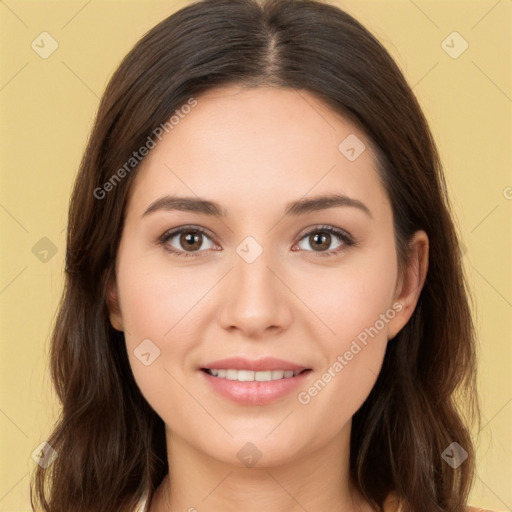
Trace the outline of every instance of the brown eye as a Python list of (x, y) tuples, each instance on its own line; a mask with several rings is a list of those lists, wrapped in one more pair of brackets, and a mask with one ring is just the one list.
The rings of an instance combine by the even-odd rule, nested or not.
[(179, 238), (180, 245), (187, 250), (198, 250), (201, 248), (203, 235), (199, 233), (193, 232), (186, 233), (182, 233)]
[(331, 236), (329, 233), (325, 233), (321, 232), (320, 234), (316, 233), (309, 236), (309, 241), (308, 239), (310, 245), (315, 251), (320, 250), (325, 250), (329, 249), (331, 242)]
[[(344, 232), (333, 227), (327, 227), (323, 228), (318, 228), (305, 234), (302, 238), (299, 244), (300, 248), (309, 252), (325, 253), (340, 252), (346, 246), (354, 245), (352, 241)], [(338, 239), (337, 245), (332, 245), (336, 240)], [(310, 248), (304, 246), (304, 240)]]
[[(195, 256), (208, 249), (212, 249), (214, 245), (210, 237), (206, 232), (199, 228), (182, 227), (182, 228), (171, 230), (160, 237), (159, 243), (163, 245), (165, 249), (174, 254), (180, 256)], [(204, 243), (209, 241), (209, 245)]]

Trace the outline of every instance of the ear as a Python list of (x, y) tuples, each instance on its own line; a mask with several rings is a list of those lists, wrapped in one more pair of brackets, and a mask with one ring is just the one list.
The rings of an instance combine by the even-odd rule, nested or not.
[(109, 313), (109, 317), (111, 325), (115, 329), (122, 332), (123, 328), (122, 316), (120, 308), (119, 301), (117, 286), (115, 278), (111, 278), (109, 282), (107, 290), (107, 305)]
[(397, 282), (394, 299), (395, 303), (399, 303), (402, 308), (396, 307), (397, 315), (388, 323), (388, 339), (393, 339), (406, 324), (412, 315), (416, 306), (427, 275), (429, 255), (429, 240), (427, 234), (423, 231), (417, 231), (409, 244), (410, 252), (406, 267), (403, 271)]

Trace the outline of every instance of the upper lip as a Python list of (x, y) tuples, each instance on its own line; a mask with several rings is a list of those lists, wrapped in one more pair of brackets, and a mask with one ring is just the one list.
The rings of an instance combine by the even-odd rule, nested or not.
[(255, 360), (251, 360), (240, 357), (233, 357), (211, 362), (201, 368), (204, 369), (226, 369), (249, 370), (255, 371), (276, 370), (299, 371), (310, 368), (300, 365), (287, 361), (271, 357), (266, 357)]

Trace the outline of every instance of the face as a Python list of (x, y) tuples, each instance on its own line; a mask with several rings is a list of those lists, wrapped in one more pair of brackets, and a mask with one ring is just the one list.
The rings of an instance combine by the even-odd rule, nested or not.
[[(391, 205), (377, 173), (377, 165), (368, 138), (347, 120), (339, 116), (308, 92), (264, 87), (247, 90), (231, 87), (210, 91), (197, 98), (197, 105), (147, 154), (132, 184), (116, 266), (116, 281), (111, 288), (111, 323), (124, 332), (131, 368), (142, 393), (166, 425), (168, 431), (194, 449), (217, 460), (241, 466), (237, 452), (250, 441), (270, 467), (309, 454), (332, 441), (347, 426), (372, 389), (381, 367), (388, 341), (404, 326), (412, 311), (418, 286), (410, 285), (398, 275)], [(203, 369), (241, 369), (243, 361), (211, 364), (232, 357), (242, 358), (252, 370), (266, 373), (227, 372), (228, 379), (210, 375)], [(308, 370), (296, 376), (268, 382), (258, 380), (281, 375), (270, 371), (289, 365)], [(307, 203), (322, 196), (339, 196), (338, 201)], [(258, 379), (242, 383), (229, 377)], [(275, 358), (285, 361), (272, 364), (262, 358)], [(198, 200), (214, 203), (198, 208)], [(171, 200), (186, 197), (190, 202)]]

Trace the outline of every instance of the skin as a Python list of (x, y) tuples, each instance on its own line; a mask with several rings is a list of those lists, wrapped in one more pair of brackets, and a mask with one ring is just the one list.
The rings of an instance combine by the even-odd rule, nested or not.
[[(259, 511), (370, 510), (369, 505), (350, 487), (348, 476), (351, 418), (367, 398), (379, 374), (388, 342), (402, 329), (414, 311), (428, 268), (428, 237), (420, 230), (411, 243), (411, 256), (404, 274), (399, 276), (390, 201), (380, 181), (369, 138), (346, 119), (337, 114), (309, 92), (267, 87), (246, 89), (234, 86), (210, 91), (197, 98), (199, 104), (149, 152), (132, 184), (116, 266), (116, 278), (109, 288), (110, 321), (117, 330), (124, 331), (131, 368), (142, 393), (166, 425), (169, 472), (154, 496), (149, 511)], [(237, 404), (213, 392), (197, 370), (212, 360), (239, 355), (254, 359), (272, 355), (313, 369), (303, 387), (268, 405), (254, 406)], [(357, 336), (399, 302), (401, 309), (307, 405), (298, 402), (297, 392), (308, 389), (346, 351)], [(291, 217), (283, 215), (287, 202), (332, 193), (344, 194), (365, 204), (372, 216), (353, 206), (336, 207)], [(160, 209), (144, 216), (146, 209), (161, 196), (173, 194), (218, 202), (227, 214), (222, 220), (202, 213)], [(166, 247), (187, 252), (178, 234), (162, 245), (156, 241), (169, 229), (189, 225), (204, 227), (215, 237), (203, 236), (189, 258), (173, 255)], [(315, 251), (314, 240), (305, 234), (319, 225), (335, 226), (348, 232), (358, 243), (350, 247), (333, 234), (325, 247)], [(355, 134), (367, 147), (355, 161), (349, 161), (337, 148), (349, 134)], [(147, 367), (133, 354), (138, 345), (147, 337), (161, 350), (160, 356)], [(253, 262), (248, 264), (235, 250), (248, 235), (255, 238), (264, 252)], [(248, 441), (254, 444), (262, 455), (256, 465), (248, 468), (236, 455)], [(341, 252), (323, 258), (321, 253), (341, 247)]]

